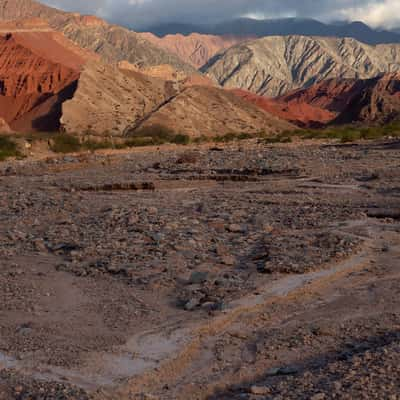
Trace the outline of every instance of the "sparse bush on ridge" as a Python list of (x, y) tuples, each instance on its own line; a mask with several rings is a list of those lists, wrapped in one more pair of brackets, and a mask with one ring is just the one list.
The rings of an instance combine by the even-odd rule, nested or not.
[(0, 136), (0, 161), (4, 161), (6, 159), (10, 157), (18, 157), (21, 155), (18, 149), (18, 146), (16, 142), (9, 137), (5, 136)]
[(78, 137), (65, 133), (55, 134), (51, 141), (50, 148), (53, 152), (58, 153), (71, 153), (80, 151), (82, 149), (82, 145)]
[(125, 143), (127, 147), (137, 147), (153, 145), (160, 145), (168, 143), (186, 145), (190, 143), (190, 138), (188, 135), (180, 134), (175, 133), (170, 129), (161, 125), (151, 125), (153, 126), (144, 127), (137, 130), (131, 133)]
[[(85, 138), (65, 133), (47, 133), (17, 134), (15, 136), (29, 141), (48, 140), (52, 151), (56, 153), (70, 153), (84, 151), (93, 151), (105, 149), (122, 149), (134, 147), (157, 146), (170, 143), (180, 145), (211, 143), (227, 143), (255, 138), (261, 139), (264, 144), (289, 143), (295, 138), (302, 139), (330, 139), (337, 140), (342, 143), (347, 143), (359, 140), (370, 140), (388, 137), (400, 137), (400, 122), (396, 122), (387, 125), (372, 127), (352, 126), (328, 127), (324, 129), (299, 129), (291, 131), (285, 131), (272, 136), (263, 131), (250, 134), (246, 132), (237, 133), (233, 132), (222, 135), (208, 136), (204, 135), (192, 138), (184, 134), (177, 134), (167, 127), (160, 125), (153, 125), (139, 129), (130, 133), (128, 137), (114, 141), (110, 139), (96, 140)], [(0, 136), (0, 161), (10, 157), (21, 157), (16, 141), (7, 135)]]
[(371, 140), (388, 137), (400, 137), (400, 123), (394, 123), (382, 126), (370, 127), (364, 127), (355, 125), (353, 126), (329, 127), (324, 129), (306, 129), (302, 130), (286, 131), (274, 136), (270, 137), (265, 140), (266, 143), (283, 143), (291, 141), (292, 139), (296, 137), (300, 139), (334, 139), (339, 141), (342, 143), (347, 143), (359, 140)]
[(100, 141), (88, 140), (84, 140), (81, 144), (82, 149), (90, 151), (93, 151), (105, 149), (111, 149), (118, 148), (118, 145), (111, 142), (112, 141), (104, 140)]

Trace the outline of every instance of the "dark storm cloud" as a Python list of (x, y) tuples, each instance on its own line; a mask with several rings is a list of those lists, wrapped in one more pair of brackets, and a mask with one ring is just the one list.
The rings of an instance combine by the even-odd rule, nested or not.
[(375, 26), (390, 27), (400, 25), (400, 0), (85, 0), (44, 0), (45, 3), (68, 10), (96, 14), (114, 22), (122, 23), (137, 27), (142, 27), (161, 22), (184, 22), (193, 23), (214, 22), (241, 16), (249, 16), (261, 18), (268, 18), (289, 16), (318, 18), (324, 20), (333, 20), (344, 19), (361, 20)]

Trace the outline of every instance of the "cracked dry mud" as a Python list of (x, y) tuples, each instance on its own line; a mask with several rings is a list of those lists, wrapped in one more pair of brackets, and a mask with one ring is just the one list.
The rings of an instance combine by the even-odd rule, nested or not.
[(0, 399), (102, 399), (310, 399), (399, 398), (400, 324), (399, 282), (400, 250), (400, 147), (398, 142), (360, 143), (352, 146), (313, 144), (267, 146), (252, 141), (220, 147), (170, 147), (1, 163), (0, 173)]

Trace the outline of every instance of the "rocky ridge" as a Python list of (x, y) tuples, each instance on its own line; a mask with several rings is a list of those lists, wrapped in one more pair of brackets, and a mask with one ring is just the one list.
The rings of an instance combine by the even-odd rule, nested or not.
[(180, 70), (195, 72), (193, 68), (179, 59), (176, 55), (167, 52), (144, 39), (137, 33), (116, 25), (112, 25), (99, 18), (91, 16), (85, 16), (75, 13), (67, 13), (32, 0), (0, 0), (0, 21), (6, 21), (30, 18), (41, 18), (48, 22), (52, 28), (63, 33), (68, 38), (81, 47), (97, 53), (107, 62), (118, 62), (124, 60), (140, 65), (151, 66), (162, 64), (170, 64)]
[(193, 33), (187, 36), (181, 34), (167, 35), (161, 38), (149, 32), (139, 33), (143, 38), (164, 49), (179, 56), (184, 61), (196, 68), (200, 68), (205, 64), (216, 54), (225, 49), (227, 49), (236, 44), (249, 39), (247, 37), (231, 36), (205, 35), (206, 34)]
[(400, 44), (370, 46), (349, 38), (344, 39), (296, 36), (267, 37), (237, 45), (217, 55), (206, 64), (202, 69), (208, 76), (223, 86), (229, 88), (240, 88), (264, 96), (279, 96), (293, 89), (308, 87), (317, 82), (333, 78), (340, 79), (366, 79), (374, 77), (383, 72), (394, 72), (400, 70)]

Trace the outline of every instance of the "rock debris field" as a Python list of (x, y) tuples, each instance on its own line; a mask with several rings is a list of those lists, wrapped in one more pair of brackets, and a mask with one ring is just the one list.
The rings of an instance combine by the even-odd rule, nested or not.
[(266, 399), (400, 399), (400, 153), (399, 141), (368, 142), (349, 145), (310, 143), (269, 146), (252, 141), (214, 147), (206, 146), (159, 147), (123, 152), (84, 154), (0, 163), (0, 400), (213, 399), (253, 400)]

